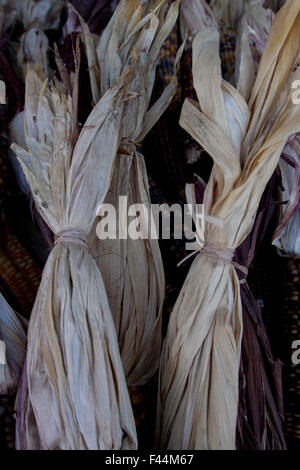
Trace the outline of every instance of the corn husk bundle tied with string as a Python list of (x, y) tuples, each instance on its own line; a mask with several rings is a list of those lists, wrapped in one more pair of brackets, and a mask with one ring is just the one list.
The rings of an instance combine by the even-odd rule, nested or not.
[[(179, 49), (173, 78), (157, 102), (149, 106), (155, 79), (155, 72), (160, 50), (163, 43), (175, 24), (178, 14), (179, 0), (173, 3), (168, 10), (166, 1), (145, 2), (142, 4), (135, 0), (122, 0), (99, 41), (95, 40), (83, 23), (83, 29), (90, 71), (93, 94), (95, 104), (129, 66), (136, 61), (133, 80), (130, 87), (130, 96), (122, 122), (121, 141), (111, 186), (105, 202), (112, 204), (117, 208), (119, 196), (128, 196), (128, 206), (135, 204), (142, 204), (139, 218), (141, 227), (147, 228), (148, 224), (144, 208), (150, 216), (150, 199), (147, 172), (143, 157), (136, 145), (142, 141), (168, 106), (176, 90), (176, 68), (183, 48)], [(97, 240), (96, 255), (104, 279), (117, 332), (121, 355), (128, 385), (132, 387), (141, 386), (151, 379), (157, 369), (161, 344), (161, 316), (165, 286), (164, 273), (158, 241), (146, 236), (145, 238), (108, 240)], [(128, 232), (128, 221), (119, 214), (118, 224), (122, 224), (123, 234)]]
[(182, 38), (187, 38), (187, 43), (188, 47), (192, 46), (192, 41), (196, 34), (205, 26), (216, 26), (216, 20), (211, 9), (205, 0), (182, 0), (180, 10), (180, 30)]
[(118, 348), (117, 339), (101, 274), (89, 251), (89, 243), (98, 205), (103, 201), (109, 186), (114, 162), (120, 139), (120, 131), (124, 106), (129, 85), (132, 79), (132, 69), (128, 70), (103, 97), (90, 115), (82, 131), (78, 133), (77, 116), (79, 62), (79, 46), (77, 42), (75, 75), (69, 76), (61, 61), (57, 59), (64, 83), (49, 84), (41, 70), (28, 68), (26, 83), (25, 121), (26, 125), (26, 149), (14, 146), (32, 192), (37, 207), (46, 222), (56, 236), (56, 243), (47, 261), (31, 317), (28, 334), (28, 348), (24, 383), (28, 382), (28, 388), (23, 387), (18, 398), (17, 420), (24, 434), (17, 439), (27, 450), (39, 447), (46, 449), (136, 449), (136, 434), (133, 416)]
[[(239, 376), (239, 400), (236, 445), (239, 450), (257, 449), (261, 450), (285, 448), (281, 419), (282, 415), (281, 396), (281, 363), (274, 360), (265, 328), (262, 321), (260, 309), (247, 283), (242, 283), (240, 291), (244, 326)], [(268, 36), (274, 15), (270, 10), (266, 10), (258, 0), (250, 0), (245, 6), (244, 13), (237, 22), (237, 39), (235, 73), (232, 78), (234, 84), (243, 96), (248, 98), (253, 87), (258, 67)], [(247, 268), (251, 266), (256, 252), (263, 238), (273, 213), (272, 193), (276, 177), (273, 175), (264, 193), (251, 233), (237, 249), (235, 255), (235, 261)], [(181, 20), (190, 37), (194, 37), (205, 25), (209, 26), (213, 24), (203, 7), (204, 1), (195, 0), (191, 2), (187, 1), (181, 5)], [(202, 182), (197, 188), (198, 203), (202, 202), (205, 186)], [(193, 19), (200, 15), (197, 24)], [(187, 14), (190, 10), (194, 11), (192, 15)]]
[(292, 103), (291, 84), (299, 75), (299, 71), (293, 68), (298, 53), (300, 29), (300, 5), (298, 1), (288, 0), (275, 18), (248, 103), (238, 91), (221, 78), (218, 32), (211, 28), (205, 29), (196, 36), (193, 45), (193, 66), (194, 84), (200, 104), (186, 99), (183, 108), (180, 123), (214, 159), (214, 166), (204, 194), (204, 214), (220, 219), (223, 223), (222, 229), (208, 221), (205, 225), (204, 246), (194, 261), (171, 316), (161, 358), (158, 409), (157, 437), (161, 447), (173, 449), (234, 449), (235, 445), (238, 402), (238, 380), (242, 331), (242, 316), (239, 279), (232, 259), (235, 251), (251, 231), (262, 194), (277, 165), (283, 148), (289, 136), (299, 130), (300, 108)]

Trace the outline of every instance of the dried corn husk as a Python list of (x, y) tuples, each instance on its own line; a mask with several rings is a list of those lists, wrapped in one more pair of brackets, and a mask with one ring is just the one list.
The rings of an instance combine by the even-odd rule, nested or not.
[[(17, 17), (23, 24), (25, 32), (21, 35), (17, 50), (17, 61), (22, 79), (25, 79), (27, 67), (28, 63), (32, 66), (41, 65), (47, 77), (52, 78), (53, 73), (50, 68), (48, 59), (49, 41), (47, 36), (44, 31), (52, 29), (53, 30), (58, 29), (60, 22), (60, 16), (64, 3), (60, 0), (40, 0), (36, 1), (32, 0), (23, 0), (16, 5)], [(10, 125), (10, 144), (15, 143), (23, 146), (24, 136), (24, 121), (22, 122), (24, 115), (23, 112), (16, 116)], [(11, 150), (10, 157), (15, 170), (17, 179), (22, 191), (28, 193), (28, 186), (26, 183), (24, 175), (17, 161), (16, 155)]]
[(285, 2), (285, 0), (265, 0), (264, 3), (264, 7), (272, 9), (275, 13), (282, 7)]
[(23, 370), (18, 385), (18, 389), (15, 402), (16, 423), (15, 444), (15, 448), (18, 450), (27, 450), (28, 446), (28, 442), (30, 442), (30, 448), (36, 450), (43, 450), (43, 448), (38, 431), (38, 429), (29, 395), (28, 379), (27, 372), (27, 362), (25, 359)]
[[(282, 180), (282, 189), (280, 193), (280, 198), (281, 204), (280, 209), (278, 226), (273, 237), (273, 245), (277, 247), (279, 254), (291, 256), (295, 255), (300, 257), (300, 135), (296, 134), (289, 139), (284, 149), (284, 156), (280, 160), (279, 164)], [(258, 42), (263, 43), (264, 34), (262, 28)], [(299, 60), (296, 60), (297, 64), (299, 64)]]
[(18, 385), (21, 374), (26, 352), (26, 344), (27, 342), (25, 329), (26, 327), (26, 321), (19, 317), (8, 304), (0, 292), (0, 338), (1, 342), (0, 346), (3, 350), (2, 360), (5, 357), (5, 363), (0, 362), (0, 394), (5, 395), (9, 395), (15, 393)]
[(113, 323), (101, 274), (88, 249), (87, 243), (95, 220), (97, 207), (104, 199), (109, 186), (116, 154), (120, 140), (120, 130), (128, 87), (132, 79), (132, 69), (128, 70), (105, 95), (92, 112), (79, 135), (77, 128), (78, 67), (79, 47), (77, 43), (77, 60), (76, 73), (69, 79), (66, 70), (62, 71), (64, 84), (49, 84), (40, 69), (28, 69), (26, 83), (25, 121), (26, 125), (26, 149), (14, 146), (38, 208), (46, 223), (60, 239), (51, 252), (46, 264), (29, 325), (26, 375), (28, 383), (28, 391), (22, 390), (18, 411), (18, 422), (25, 431), (17, 442), (23, 442), (25, 449), (35, 449), (40, 445), (44, 449), (136, 449), (136, 431)]
[[(284, 153), (292, 162), (288, 162), (283, 158), (280, 159), (279, 165), (282, 177), (282, 183), (283, 189), (280, 195), (282, 204), (280, 208), (279, 223), (273, 238), (273, 244), (279, 249), (279, 253), (294, 255), (300, 254), (300, 242), (298, 233), (299, 231), (300, 214), (299, 209), (300, 199), (299, 180), (300, 182), (299, 169), (300, 162), (299, 159), (300, 152), (299, 141), (299, 135), (295, 135), (289, 141), (284, 149)], [(247, 7), (239, 26), (239, 32), (237, 42), (237, 64), (236, 73), (239, 74), (237, 82), (237, 88), (244, 97), (248, 98), (253, 86), (255, 77), (267, 40), (274, 16), (273, 11), (265, 9), (259, 1), (252, 0)], [(239, 83), (247, 84), (247, 90), (243, 90), (239, 89)]]
[(20, 38), (20, 45), (17, 52), (17, 60), (23, 76), (25, 77), (27, 63), (33, 65), (38, 64), (42, 65), (46, 76), (51, 77), (51, 70), (49, 66), (48, 55), (49, 41), (44, 31), (49, 30), (55, 30), (59, 27), (60, 21), (60, 17), (63, 6), (63, 1), (59, 0), (23, 0), (17, 4), (17, 18), (23, 23), (25, 31)]
[[(53, 238), (52, 233), (36, 209), (32, 197), (30, 188), (16, 154), (9, 148), (9, 158), (15, 173), (16, 180), (21, 190), (29, 199), (30, 212), (35, 223), (27, 222), (29, 224), (24, 231), (26, 243), (30, 248), (30, 251), (36, 255), (42, 261), (43, 265), (45, 264), (47, 257), (53, 246)], [(15, 143), (25, 149), (26, 145), (24, 134), (24, 110), (16, 115), (9, 125), (9, 144)], [(32, 304), (30, 310), (32, 309)]]
[(216, 26), (216, 20), (211, 9), (205, 0), (182, 0), (180, 10), (180, 32), (182, 38), (187, 38), (187, 46), (190, 47), (193, 40), (196, 34), (200, 31), (202, 27), (209, 26)]
[[(282, 184), (283, 188), (280, 195), (281, 204), (279, 217), (279, 222), (273, 238), (273, 245), (277, 247), (280, 254), (292, 256), (300, 256), (300, 135), (296, 134), (288, 142), (284, 150), (284, 155), (279, 164), (282, 178)], [(284, 160), (287, 156), (289, 161)]]
[[(171, 316), (161, 359), (158, 410), (157, 437), (161, 447), (172, 449), (234, 449), (235, 445), (238, 398), (238, 379), (242, 330), (242, 317), (239, 279), (230, 257), (251, 231), (262, 194), (277, 165), (287, 138), (299, 129), (300, 107), (292, 104), (290, 80), (300, 75), (298, 71), (292, 71), (298, 53), (300, 29), (300, 3), (295, 0), (288, 0), (275, 19), (248, 104), (236, 90), (221, 78), (220, 68), (218, 31), (209, 28), (198, 34), (193, 42), (194, 66), (194, 84), (200, 105), (190, 100), (185, 100), (180, 123), (214, 159), (214, 167), (204, 195), (204, 206), (205, 214), (223, 219), (223, 230), (207, 222), (205, 226), (205, 246), (195, 259)], [(217, 252), (213, 255), (208, 245), (212, 245)]]
[[(83, 18), (87, 24), (91, 32), (98, 34), (102, 32), (116, 8), (120, 0), (86, 0), (83, 2), (80, 0), (71, 0), (70, 3)], [(80, 32), (81, 30), (80, 22), (77, 15), (70, 6), (68, 9), (68, 17), (63, 29), (63, 38), (65, 39), (67, 35), (73, 32)]]
[(242, 96), (248, 101), (250, 97), (257, 73), (258, 68), (274, 18), (274, 15), (272, 11), (263, 7), (263, 0), (249, 0), (244, 9), (244, 13), (238, 22), (237, 31), (238, 29), (236, 44), (236, 65), (234, 81), (234, 85)]
[(212, 0), (210, 3), (210, 7), (216, 19), (218, 20), (219, 24), (223, 23), (224, 24), (231, 27), (231, 28), (236, 29), (237, 23), (244, 11), (245, 4), (248, 0)]
[[(84, 24), (83, 28), (89, 63), (94, 100), (96, 102), (129, 66), (137, 52), (139, 56), (136, 64), (134, 77), (130, 89), (130, 95), (136, 98), (129, 101), (122, 122), (122, 144), (119, 149), (117, 166), (113, 175), (112, 184), (105, 202), (117, 206), (118, 196), (128, 196), (128, 204), (143, 204), (150, 214), (150, 199), (147, 172), (142, 154), (137, 151), (135, 144), (141, 142), (168, 106), (176, 90), (176, 70), (173, 78), (158, 101), (149, 110), (149, 105), (155, 78), (155, 71), (161, 46), (174, 25), (178, 14), (179, 1), (174, 2), (168, 11), (166, 2), (152, 2), (153, 10), (149, 4), (142, 5), (134, 0), (123, 0), (96, 45)], [(152, 377), (157, 369), (161, 344), (161, 316), (165, 286), (164, 273), (158, 241), (153, 239), (123, 240), (97, 240), (96, 256), (104, 279), (116, 328), (122, 360), (128, 385), (134, 387), (143, 385)], [(148, 225), (142, 213), (140, 218), (143, 224)], [(175, 68), (182, 52), (180, 47)], [(127, 233), (127, 219), (124, 227)]]
[[(21, 77), (25, 79), (27, 64), (34, 66), (40, 64), (48, 78), (52, 75), (49, 65), (48, 57), (49, 41), (44, 31), (52, 29), (53, 30), (58, 29), (60, 22), (60, 16), (64, 3), (60, 0), (23, 0), (15, 4), (17, 17), (23, 24), (25, 31), (21, 36), (17, 52), (17, 59), (21, 72)], [(18, 131), (21, 141), (23, 138)]]
[[(243, 282), (240, 290), (243, 312), (243, 330), (242, 351), (239, 378), (239, 401), (236, 444), (238, 450), (285, 450), (286, 446), (283, 431), (283, 418), (282, 373), (282, 363), (273, 355), (266, 329), (263, 322), (261, 308), (257, 300), (252, 293), (248, 284)], [(235, 253), (235, 261), (249, 268), (262, 243), (274, 214), (276, 196), (274, 190), (279, 174), (275, 172), (272, 176), (263, 194), (252, 231)]]
[(64, 3), (62, 0), (22, 0), (16, 2), (17, 16), (19, 20), (23, 23), (25, 29), (28, 30), (34, 26), (38, 28), (43, 30), (58, 29), (60, 22), (60, 16)]

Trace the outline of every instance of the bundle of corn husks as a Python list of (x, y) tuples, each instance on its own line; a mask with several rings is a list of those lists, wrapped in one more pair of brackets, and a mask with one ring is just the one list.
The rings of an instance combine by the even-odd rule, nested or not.
[(300, 3), (295, 0), (288, 0), (276, 17), (273, 24), (249, 101), (245, 101), (244, 97), (221, 77), (218, 32), (211, 28), (205, 29), (196, 36), (193, 45), (193, 62), (194, 84), (200, 104), (189, 100), (185, 100), (180, 124), (198, 141), (214, 160), (214, 167), (204, 194), (204, 213), (223, 220), (223, 229), (207, 221), (205, 225), (204, 247), (197, 250), (197, 255), (172, 313), (163, 350), (160, 372), (157, 435), (161, 447), (175, 449), (234, 449), (235, 445), (238, 398), (238, 380), (242, 331), (242, 318), (239, 279), (235, 268), (245, 272), (243, 266), (233, 264), (234, 253), (251, 231), (262, 194), (279, 161), (280, 155), (288, 138), (299, 130), (300, 107), (293, 104), (291, 83), (300, 76), (299, 70), (294, 69), (299, 47), (300, 31)]
[(273, 243), (283, 255), (293, 256), (300, 256), (300, 135), (298, 134), (291, 137), (284, 150), (280, 163), (280, 168), (282, 179), (282, 189), (280, 193), (281, 204), (279, 218), (279, 223), (273, 238)]
[[(180, 0), (173, 3), (168, 10), (166, 1), (147, 2), (143, 5), (135, 0), (122, 0), (100, 39), (95, 43), (85, 24), (83, 27), (95, 104), (103, 96), (125, 70), (136, 60), (133, 79), (130, 88), (131, 97), (123, 117), (120, 147), (110, 189), (105, 202), (118, 208), (119, 196), (128, 197), (124, 212), (117, 215), (117, 225), (122, 224), (122, 233), (128, 234), (128, 223), (126, 215), (129, 205), (140, 204), (139, 220), (141, 227), (148, 228), (146, 212), (151, 213), (147, 173), (143, 157), (136, 147), (144, 138), (168, 106), (176, 90), (176, 69), (171, 82), (164, 91), (160, 99), (149, 108), (155, 77), (155, 71), (161, 46), (173, 27), (177, 18)], [(96, 254), (98, 265), (103, 275), (114, 320), (124, 369), (128, 385), (134, 387), (143, 385), (153, 376), (158, 366), (161, 343), (161, 316), (165, 286), (164, 273), (158, 241), (145, 234), (133, 240), (129, 237), (124, 240), (119, 232), (116, 240), (97, 240)], [(177, 58), (178, 61), (182, 51), (180, 47)]]
[(48, 83), (41, 69), (28, 69), (26, 80), (25, 131), (26, 150), (16, 145), (14, 149), (20, 161), (39, 211), (55, 235), (55, 245), (47, 261), (29, 325), (26, 366), (20, 386), (17, 403), (18, 445), (28, 449), (136, 449), (136, 431), (113, 322), (102, 277), (89, 249), (89, 244), (98, 206), (104, 199), (108, 190), (117, 150), (120, 144), (122, 119), (133, 72), (132, 68), (127, 70), (97, 104), (80, 133), (78, 132), (77, 111), (79, 63), (79, 46), (77, 42), (75, 75), (69, 76), (61, 61), (57, 58), (63, 82)]
[[(241, 292), (243, 323), (247, 326), (243, 333), (242, 350), (239, 377), (239, 399), (237, 433), (237, 449), (281, 449), (285, 448), (281, 419), (282, 411), (280, 404), (281, 378), (280, 374), (281, 368), (280, 362), (274, 360), (268, 339), (267, 333), (262, 320), (259, 306), (246, 282), (242, 284)], [(244, 12), (237, 22), (237, 39), (235, 72), (232, 78), (237, 88), (241, 87), (240, 93), (248, 98), (254, 83), (259, 62), (265, 46), (274, 14), (263, 7), (261, 3), (256, 0), (251, 0), (245, 5)], [(236, 251), (235, 260), (249, 269), (253, 263), (253, 259), (262, 241), (273, 214), (273, 201), (272, 197), (275, 178), (273, 176), (267, 187), (263, 198), (251, 233)], [(194, 0), (182, 4), (182, 21), (185, 21), (186, 28), (192, 37), (201, 30), (209, 18), (204, 7), (204, 1)], [(184, 10), (186, 5), (188, 9), (193, 9), (193, 15), (188, 16)], [(199, 191), (198, 187), (199, 204), (203, 201), (203, 190)], [(194, 24), (193, 19), (199, 17), (198, 22)], [(202, 176), (202, 165), (199, 172)]]

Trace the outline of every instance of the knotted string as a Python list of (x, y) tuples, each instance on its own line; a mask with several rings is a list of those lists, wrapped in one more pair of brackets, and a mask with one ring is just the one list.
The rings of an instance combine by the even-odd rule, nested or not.
[(56, 245), (60, 243), (74, 243), (79, 244), (83, 246), (88, 249), (89, 249), (89, 245), (88, 236), (84, 230), (80, 229), (73, 228), (69, 228), (63, 230), (57, 234), (56, 233), (54, 245)]
[[(198, 248), (182, 260), (177, 266), (179, 267), (189, 259), (194, 256), (202, 252), (208, 256), (216, 259), (224, 263), (228, 263), (233, 265), (236, 269), (240, 271), (245, 275), (244, 279), (240, 280), (240, 284), (246, 283), (246, 279), (248, 275), (248, 270), (246, 267), (239, 264), (233, 261), (235, 254), (235, 249), (224, 247), (217, 246), (207, 243), (202, 243), (204, 235), (204, 230), (203, 234), (199, 233), (196, 229), (196, 245), (198, 245)], [(196, 201), (195, 189), (195, 185), (186, 184), (186, 194), (187, 200), (189, 204), (195, 207)], [(211, 224), (219, 226), (222, 225), (222, 220), (217, 217), (202, 214), (202, 218)], [(197, 208), (191, 213), (197, 228)]]
[(240, 284), (246, 283), (246, 278), (248, 275), (248, 270), (246, 267), (239, 264), (233, 261), (235, 254), (235, 249), (223, 247), (216, 246), (206, 243), (194, 251), (182, 260), (177, 266), (179, 267), (189, 259), (194, 256), (202, 252), (208, 256), (223, 262), (232, 264), (236, 269), (240, 271), (245, 275), (244, 279), (240, 280)]
[(127, 153), (125, 149), (121, 146), (123, 145), (126, 145), (134, 147), (134, 150), (140, 150), (142, 147), (142, 143), (138, 142), (134, 142), (133, 140), (126, 138), (122, 138), (121, 141), (120, 148), (119, 146), (119, 151), (123, 153)]

